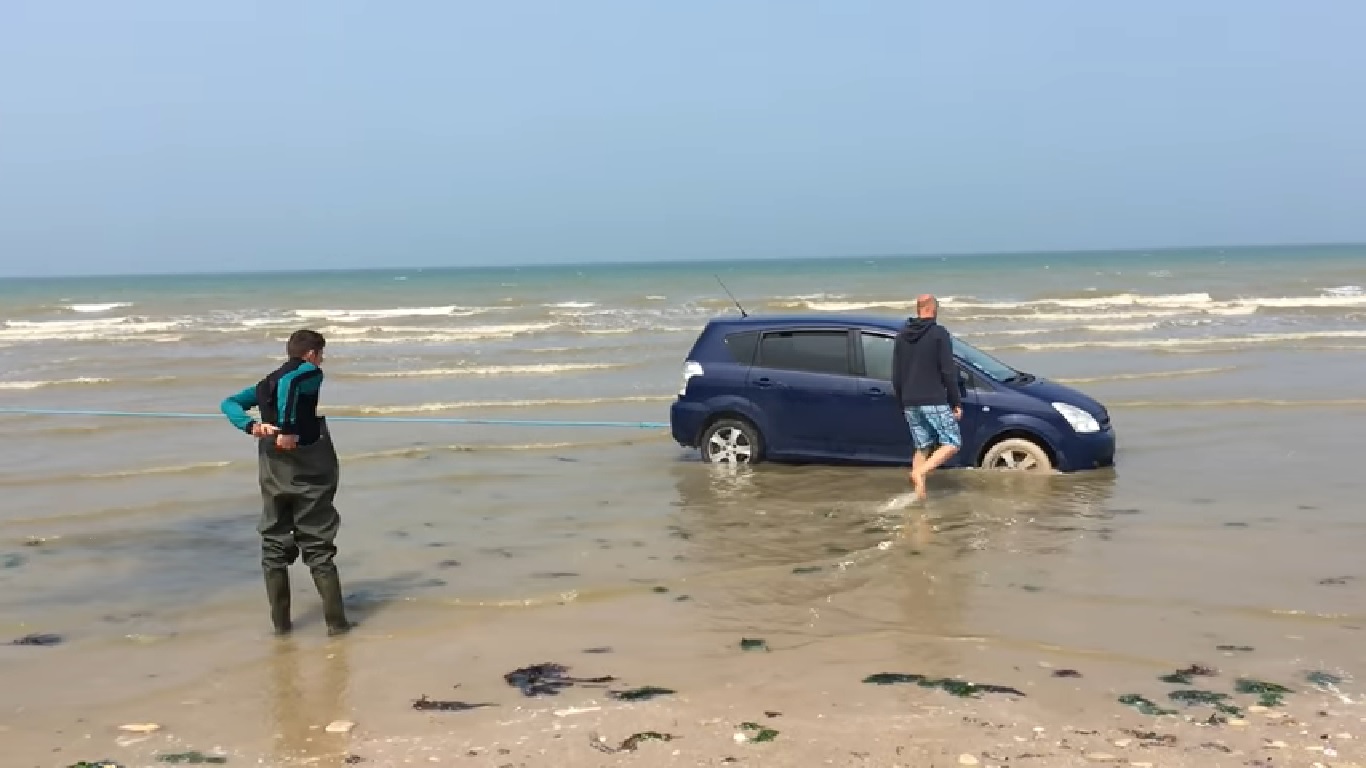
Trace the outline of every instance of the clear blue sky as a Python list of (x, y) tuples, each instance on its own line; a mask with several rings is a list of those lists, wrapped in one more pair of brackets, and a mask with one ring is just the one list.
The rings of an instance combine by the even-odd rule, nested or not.
[(577, 2), (466, 2), (462, 0), (239, 2), (11, 0), (0, 4), (0, 274), (81, 273), (797, 256), (1366, 240), (1366, 44), (1366, 3), (1361, 0), (984, 1), (584, 0)]

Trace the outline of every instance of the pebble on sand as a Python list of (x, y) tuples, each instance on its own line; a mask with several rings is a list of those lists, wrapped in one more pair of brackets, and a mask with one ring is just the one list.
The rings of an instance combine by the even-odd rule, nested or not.
[(966, 766), (974, 766), (979, 765), (980, 762), (978, 758), (970, 754), (962, 754), (958, 759), (958, 764)]
[(350, 721), (338, 720), (328, 724), (325, 729), (327, 733), (348, 733), (355, 727), (355, 723)]
[(161, 729), (161, 725), (154, 723), (132, 723), (119, 726), (119, 730), (134, 733), (149, 733), (157, 731)]

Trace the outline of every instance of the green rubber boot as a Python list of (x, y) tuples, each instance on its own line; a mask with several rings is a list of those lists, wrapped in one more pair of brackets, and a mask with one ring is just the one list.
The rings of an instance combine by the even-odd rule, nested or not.
[(265, 569), (264, 575), (272, 622), (277, 635), (287, 634), (292, 630), (291, 613), (291, 596), (289, 575), (287, 569)]
[(348, 632), (353, 626), (346, 618), (340, 580), (337, 572), (334, 568), (326, 570), (316, 570), (312, 572), (313, 581), (322, 600), (324, 614), (328, 636), (335, 636)]

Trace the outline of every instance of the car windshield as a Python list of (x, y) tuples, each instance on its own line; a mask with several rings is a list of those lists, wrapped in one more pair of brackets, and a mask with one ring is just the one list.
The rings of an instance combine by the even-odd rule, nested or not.
[(999, 382), (1005, 382), (1014, 381), (1026, 375), (954, 336), (952, 344), (955, 355), (989, 377)]

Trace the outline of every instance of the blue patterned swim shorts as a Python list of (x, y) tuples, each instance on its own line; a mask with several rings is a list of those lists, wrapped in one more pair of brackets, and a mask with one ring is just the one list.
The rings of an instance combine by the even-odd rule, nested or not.
[(952, 407), (946, 405), (932, 405), (928, 406), (909, 406), (905, 408), (905, 417), (910, 427), (915, 448), (921, 450), (933, 445), (950, 445), (956, 448), (961, 447), (961, 436), (958, 422), (954, 419)]

